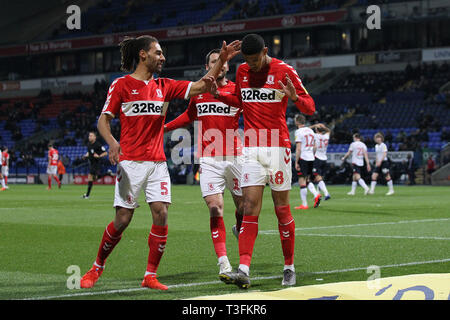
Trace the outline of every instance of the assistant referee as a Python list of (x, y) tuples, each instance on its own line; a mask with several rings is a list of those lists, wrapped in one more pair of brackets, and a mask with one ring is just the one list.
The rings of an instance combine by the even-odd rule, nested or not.
[(95, 132), (91, 131), (88, 138), (89, 142), (87, 146), (87, 153), (83, 157), (83, 159), (88, 159), (89, 163), (88, 186), (87, 193), (83, 195), (83, 199), (88, 199), (93, 185), (93, 181), (100, 178), (105, 176), (101, 174), (101, 158), (107, 156), (106, 150), (98, 140), (97, 142), (97, 136)]

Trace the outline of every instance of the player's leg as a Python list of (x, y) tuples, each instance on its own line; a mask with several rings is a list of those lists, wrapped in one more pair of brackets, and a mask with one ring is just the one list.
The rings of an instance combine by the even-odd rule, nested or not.
[[(55, 171), (52, 175), (53, 179), (54, 179), (58, 186), (58, 188), (61, 188), (61, 182), (58, 177), (56, 173), (56, 170)], [(54, 167), (56, 168), (56, 166)]]
[(389, 172), (387, 172), (385, 176), (386, 182), (387, 180), (388, 192), (387, 191), (386, 195), (390, 195), (394, 194), (393, 182)]
[(282, 285), (294, 285), (296, 281), (294, 262), (295, 234), (295, 222), (290, 210), (289, 199), (289, 190), (279, 191), (272, 190), (272, 197), (276, 214), (278, 221), (278, 226), (284, 260), (283, 278)]
[(218, 259), (219, 269), (219, 277), (221, 280), (226, 282), (228, 277), (224, 276), (225, 273), (233, 271), (227, 256), (226, 243), (226, 230), (223, 218), (224, 204), (223, 194), (226, 187), (226, 177), (225, 173), (227, 161), (217, 161), (210, 157), (200, 158), (200, 185), (203, 197), (208, 208), (210, 220), (210, 231), (214, 249)]
[(88, 199), (89, 198), (92, 187), (93, 186), (94, 176), (92, 173), (89, 173), (88, 176), (88, 184), (87, 191), (83, 196), (84, 199)]
[(300, 190), (300, 196), (302, 204), (301, 205), (294, 208), (295, 209), (308, 209), (307, 198), (307, 185), (305, 176), (301, 175), (299, 175), (298, 179)]
[(2, 174), (4, 181), (4, 187), (2, 183), (2, 187), (6, 188), (6, 189), (10, 188), (8, 187), (8, 183), (9, 167), (7, 166), (2, 166)]
[(164, 252), (167, 241), (168, 229), (167, 220), (169, 203), (158, 201), (149, 203), (149, 204), (152, 215), (153, 223), (149, 234), (148, 241), (149, 250), (147, 267), (142, 284), (143, 287), (148, 287), (153, 289), (166, 290), (169, 288), (161, 283), (156, 279), (157, 270)]
[(114, 207), (116, 212), (114, 221), (108, 224), (103, 234), (95, 262), (93, 266), (82, 278), (80, 284), (82, 288), (89, 288), (94, 285), (103, 271), (106, 259), (120, 240), (123, 232), (131, 221), (135, 208), (139, 207), (137, 200), (142, 186), (148, 174), (145, 168), (139, 168), (140, 164), (132, 161), (121, 161), (117, 166), (117, 176), (114, 194)]
[[(262, 205), (264, 186), (258, 185), (254, 186), (242, 187), (243, 197), (243, 208), (244, 214), (239, 236), (239, 254), (240, 258), (238, 271), (244, 273), (248, 278), (250, 269), (250, 267), (254, 246), (258, 233), (258, 220)], [(249, 286), (249, 282), (247, 283), (243, 282), (241, 287), (246, 288)]]
[(244, 210), (243, 209), (243, 196), (241, 195), (237, 195), (233, 193), (231, 193), (232, 195), (233, 201), (235, 205), (235, 214), (236, 224), (232, 227), (232, 231), (235, 236), (238, 240), (239, 234), (242, 224)]
[(0, 173), (0, 182), (2, 186), (2, 189), (1, 187), (0, 191), (2, 191), (6, 190), (6, 187), (3, 175)]
[(145, 162), (138, 165), (144, 170), (148, 170), (149, 174), (146, 178), (144, 185), (146, 200), (149, 204), (153, 219), (153, 223), (149, 234), (148, 241), (149, 250), (147, 267), (142, 284), (143, 287), (148, 287), (153, 289), (168, 290), (167, 286), (162, 284), (156, 279), (156, 275), (158, 267), (164, 252), (167, 240), (168, 230), (167, 220), (168, 214), (168, 208), (171, 201), (171, 184), (166, 162)]
[(322, 197), (315, 187), (313, 182), (311, 181), (314, 181), (315, 177), (313, 174), (313, 165), (314, 164), (310, 163), (310, 171), (309, 169), (310, 174), (308, 176), (308, 187), (309, 191), (313, 194), (314, 198), (314, 203), (313, 208), (317, 208), (320, 204), (321, 199)]
[(367, 195), (368, 191), (369, 193), (369, 188), (365, 182), (362, 178), (360, 173), (361, 171), (359, 170), (355, 178), (356, 178), (356, 180), (360, 186), (364, 189), (364, 195)]
[(239, 236), (239, 232), (242, 224), (243, 214), (243, 201), (241, 185), (242, 167), (243, 157), (237, 157), (232, 161), (226, 161), (226, 166), (224, 174), (227, 189), (229, 190), (232, 196), (235, 207), (235, 214), (236, 224), (232, 226), (232, 232), (238, 240)]
[(353, 165), (352, 171), (353, 169), (352, 178), (351, 191), (346, 194), (349, 195), (355, 195), (357, 185), (358, 177), (360, 177), (357, 171), (356, 171), (357, 169), (355, 165)]
[(108, 224), (103, 234), (98, 250), (96, 259), (91, 269), (80, 279), (80, 288), (92, 288), (98, 280), (104, 269), (105, 263), (107, 258), (121, 239), (123, 231), (125, 230), (131, 221), (134, 211), (134, 209), (117, 206), (116, 209), (116, 214), (114, 220)]
[(378, 175), (378, 167), (376, 167), (373, 173), (372, 172), (369, 194), (374, 194), (375, 188), (377, 183)]
[(316, 182), (319, 189), (320, 190), (324, 192), (325, 198), (324, 200), (327, 200), (331, 198), (325, 183), (322, 176), (319, 174), (315, 176), (315, 182)]

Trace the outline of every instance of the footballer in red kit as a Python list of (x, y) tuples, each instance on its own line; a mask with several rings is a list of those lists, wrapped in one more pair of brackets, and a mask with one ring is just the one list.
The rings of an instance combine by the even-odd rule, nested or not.
[[(90, 270), (82, 278), (79, 285), (83, 288), (90, 288), (94, 286), (104, 269), (106, 259), (120, 240), (123, 233), (131, 221), (134, 211), (139, 205), (137, 200), (141, 190), (143, 190), (153, 218), (153, 222), (148, 239), (149, 253), (146, 271), (141, 286), (165, 291), (169, 288), (157, 280), (156, 273), (166, 245), (168, 230), (167, 221), (168, 207), (171, 202), (171, 185), (163, 148), (163, 128), (169, 101), (176, 98), (185, 99), (207, 92), (219, 73), (224, 63), (239, 53), (240, 41), (235, 41), (227, 45), (223, 42), (217, 63), (203, 78), (195, 82), (174, 80), (165, 78), (154, 79), (154, 73), (160, 73), (165, 60), (160, 44), (156, 38), (147, 35), (134, 38), (127, 37), (120, 44), (122, 64), (121, 69), (133, 73), (117, 79), (110, 86), (106, 101), (97, 125), (98, 130), (109, 146), (109, 157), (111, 164), (117, 165), (117, 176), (115, 188), (114, 206), (116, 211), (115, 218), (104, 231), (95, 262)], [(121, 125), (120, 144), (111, 134), (110, 121), (117, 116)]]
[[(224, 200), (223, 195), (226, 188), (230, 191), (236, 207), (235, 215), (237, 224), (232, 227), (233, 234), (237, 237), (242, 221), (242, 192), (240, 186), (242, 159), (242, 145), (238, 132), (241, 109), (227, 105), (219, 101), (210, 93), (205, 93), (192, 98), (186, 111), (174, 120), (165, 125), (165, 130), (170, 131), (187, 125), (196, 120), (201, 127), (198, 131), (198, 155), (200, 162), (200, 184), (202, 195), (210, 212), (210, 231), (219, 266), (219, 279), (227, 283), (228, 278), (225, 273), (231, 272), (232, 268), (227, 255), (226, 244), (226, 230), (223, 219), (224, 207)], [(229, 63), (225, 63), (217, 79), (218, 91), (228, 94), (235, 92), (235, 84), (226, 78)], [(206, 70), (211, 69), (219, 58), (220, 49), (214, 49), (206, 55)]]
[(296, 281), (294, 262), (295, 224), (289, 205), (289, 191), (291, 187), (292, 172), (291, 163), (291, 145), (286, 120), (286, 112), (288, 99), (292, 100), (298, 109), (309, 116), (315, 112), (315, 103), (304, 87), (299, 76), (293, 67), (278, 59), (267, 56), (268, 49), (265, 45), (262, 37), (256, 34), (249, 34), (242, 39), (241, 49), (245, 62), (241, 64), (236, 73), (236, 85), (234, 94), (223, 94), (215, 92), (216, 97), (223, 102), (235, 106), (240, 105), (243, 110), (244, 122), (244, 160), (242, 171), (241, 187), (243, 191), (244, 215), (239, 237), (239, 246), (240, 264), (237, 272), (228, 273), (231, 282), (244, 289), (250, 286), (249, 270), (255, 241), (258, 233), (258, 220), (261, 209), (264, 188), (267, 182), (272, 190), (272, 197), (277, 218), (284, 260), (284, 265), (282, 285), (294, 285)]
[(9, 157), (8, 148), (6, 145), (1, 153), (1, 172), (0, 181), (2, 186), (0, 190), (3, 191), (10, 188), (7, 186), (7, 182), (9, 173)]
[(52, 176), (58, 185), (58, 188), (61, 188), (61, 182), (58, 178), (57, 173), (57, 166), (59, 158), (59, 154), (57, 149), (54, 148), (52, 144), (48, 144), (48, 164), (47, 168), (48, 180), (48, 185), (47, 190), (51, 190), (51, 186)]

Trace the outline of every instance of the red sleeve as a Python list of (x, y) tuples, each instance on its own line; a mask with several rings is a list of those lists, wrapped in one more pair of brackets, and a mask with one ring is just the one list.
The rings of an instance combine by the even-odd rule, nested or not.
[(196, 100), (192, 98), (187, 108), (184, 113), (183, 113), (175, 119), (165, 125), (167, 131), (171, 131), (185, 126), (197, 119)]
[(297, 96), (298, 94), (298, 99), (295, 103), (296, 107), (303, 113), (307, 115), (312, 115), (315, 111), (315, 102), (309, 94), (303, 85), (301, 80), (297, 72), (293, 67), (288, 65), (287, 72), (290, 78), (293, 83), (296, 90)]
[(112, 82), (109, 88), (106, 101), (104, 106), (102, 110), (102, 113), (110, 114), (114, 117), (118, 114), (119, 114), (122, 101), (122, 99), (120, 93), (120, 85), (119, 81), (120, 77)]
[(219, 93), (217, 99), (222, 102), (230, 106), (242, 109), (242, 105), (240, 89), (240, 84), (239, 86), (240, 81), (239, 77), (240, 73), (238, 68), (236, 75), (236, 77), (235, 88), (234, 93), (228, 94)]
[(175, 80), (167, 78), (161, 80), (165, 81), (164, 82), (164, 86), (168, 89), (166, 89), (165, 97), (166, 101), (170, 101), (174, 99), (183, 99), (187, 100), (189, 97), (190, 88), (192, 84), (192, 82), (191, 81), (181, 80)]

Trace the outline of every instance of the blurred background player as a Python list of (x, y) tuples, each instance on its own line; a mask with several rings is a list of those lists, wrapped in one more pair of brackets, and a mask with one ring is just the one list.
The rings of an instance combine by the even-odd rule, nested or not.
[(10, 156), (8, 152), (8, 148), (9, 147), (5, 146), (1, 154), (1, 164), (2, 182), (2, 188), (9, 189), (7, 182), (9, 173), (9, 164)]
[(353, 133), (353, 142), (351, 143), (347, 152), (340, 160), (345, 161), (352, 154), (352, 184), (351, 191), (346, 194), (349, 195), (355, 195), (356, 188), (358, 183), (364, 190), (364, 196), (369, 192), (369, 188), (361, 176), (362, 169), (364, 165), (364, 160), (366, 161), (367, 169), (369, 173), (371, 169), (368, 157), (367, 146), (361, 141), (361, 137), (359, 133)]
[(244, 124), (244, 161), (242, 170), (241, 187), (243, 191), (244, 215), (239, 237), (239, 247), (240, 263), (237, 272), (229, 274), (230, 280), (239, 287), (244, 289), (250, 287), (250, 281), (249, 274), (254, 245), (258, 232), (258, 221), (261, 210), (265, 184), (269, 184), (277, 218), (284, 260), (284, 264), (282, 285), (294, 285), (296, 281), (294, 262), (295, 230), (295, 223), (291, 213), (289, 202), (289, 191), (291, 187), (292, 174), (291, 163), (291, 145), (286, 120), (287, 99), (291, 99), (299, 110), (304, 113), (310, 115), (315, 112), (315, 103), (304, 87), (297, 73), (293, 67), (278, 59), (268, 56), (268, 50), (262, 37), (256, 34), (247, 34), (242, 41), (242, 52), (245, 62), (239, 66), (236, 75), (236, 85), (234, 94), (217, 93), (218, 99), (227, 104), (235, 106), (239, 105), (243, 108)]
[(97, 142), (97, 136), (95, 132), (91, 131), (90, 133), (89, 131), (87, 150), (86, 154), (83, 156), (83, 160), (87, 158), (89, 163), (88, 186), (87, 192), (83, 196), (84, 199), (88, 199), (93, 185), (93, 181), (98, 179), (102, 177), (101, 172), (101, 159), (107, 155), (106, 149), (102, 145), (98, 140)]
[(313, 176), (313, 169), (315, 158), (314, 154), (315, 142), (315, 136), (314, 132), (310, 127), (306, 127), (306, 118), (301, 114), (297, 114), (295, 117), (295, 123), (298, 129), (295, 132), (296, 151), (295, 158), (296, 156), (295, 167), (298, 174), (298, 178), (300, 189), (300, 195), (302, 204), (294, 209), (308, 209), (307, 198), (307, 194), (308, 188), (314, 197), (314, 208), (318, 207), (320, 203), (321, 197), (320, 193), (318, 193), (312, 182)]
[[(223, 64), (239, 52), (240, 41), (234, 41), (227, 46), (224, 40), (217, 64), (204, 77), (196, 82), (186, 81), (178, 81), (167, 78), (154, 78), (154, 74), (161, 73), (165, 59), (161, 46), (156, 38), (146, 35), (135, 38), (126, 37), (120, 44), (122, 71), (132, 71), (132, 73), (114, 80), (110, 86), (104, 107), (97, 123), (99, 132), (109, 146), (109, 157), (111, 164), (117, 165), (117, 176), (115, 188), (114, 205), (116, 211), (114, 220), (105, 229), (93, 267), (81, 278), (80, 284), (81, 288), (92, 288), (103, 272), (106, 259), (120, 240), (123, 233), (131, 221), (135, 209), (140, 206), (137, 201), (141, 190), (143, 190), (152, 215), (153, 222), (148, 239), (149, 252), (146, 271), (141, 286), (159, 290), (165, 290), (169, 288), (158, 281), (156, 273), (166, 246), (168, 231), (168, 207), (171, 202), (171, 183), (163, 147), (164, 125), (165, 117), (169, 102), (174, 99), (186, 99), (207, 92), (222, 68)], [(114, 116), (119, 117), (121, 127), (120, 144), (111, 133), (110, 123)]]
[(66, 169), (61, 159), (59, 161), (58, 159), (57, 169), (58, 177), (61, 183), (62, 183), (64, 174), (66, 173)]
[(330, 137), (331, 130), (323, 124), (321, 123), (310, 126), (310, 128), (316, 131), (315, 136), (315, 157), (314, 161), (313, 170), (314, 183), (316, 183), (319, 190), (323, 192), (325, 197), (324, 200), (330, 199), (330, 195), (328, 191), (325, 183), (323, 180), (323, 176), (327, 163), (327, 150), (328, 144)]
[(393, 183), (390, 173), (389, 162), (387, 157), (388, 149), (384, 141), (384, 136), (380, 131), (374, 135), (376, 157), (375, 168), (372, 174), (370, 187), (369, 194), (374, 194), (375, 189), (377, 182), (378, 177), (380, 173), (383, 173), (388, 187), (388, 191), (385, 195), (390, 195), (394, 194)]
[[(242, 144), (239, 135), (228, 135), (227, 130), (234, 132), (239, 129), (239, 117), (241, 113), (241, 109), (219, 102), (210, 92), (192, 97), (186, 111), (178, 117), (165, 125), (165, 131), (171, 131), (187, 125), (195, 120), (199, 120), (198, 143), (200, 162), (200, 183), (202, 194), (210, 213), (210, 229), (213, 243), (219, 266), (219, 278), (223, 281), (227, 282), (226, 272), (231, 272), (232, 268), (227, 256), (226, 241), (226, 230), (223, 219), (224, 205), (224, 189), (228, 188), (232, 196), (235, 206), (236, 225), (232, 229), (234, 235), (238, 237), (243, 215), (242, 200), (242, 192), (240, 185), (242, 158)], [(236, 85), (225, 77), (229, 69), (228, 63), (225, 63), (217, 79), (218, 91), (223, 92), (234, 92)], [(207, 71), (212, 69), (219, 58), (220, 49), (214, 49), (207, 54), (205, 67)]]
[(58, 179), (57, 174), (57, 166), (59, 158), (59, 155), (58, 150), (53, 147), (53, 144), (48, 144), (48, 164), (47, 168), (48, 180), (48, 185), (47, 190), (51, 190), (51, 185), (52, 177), (57, 183), (58, 184), (58, 188), (61, 188), (61, 181)]

